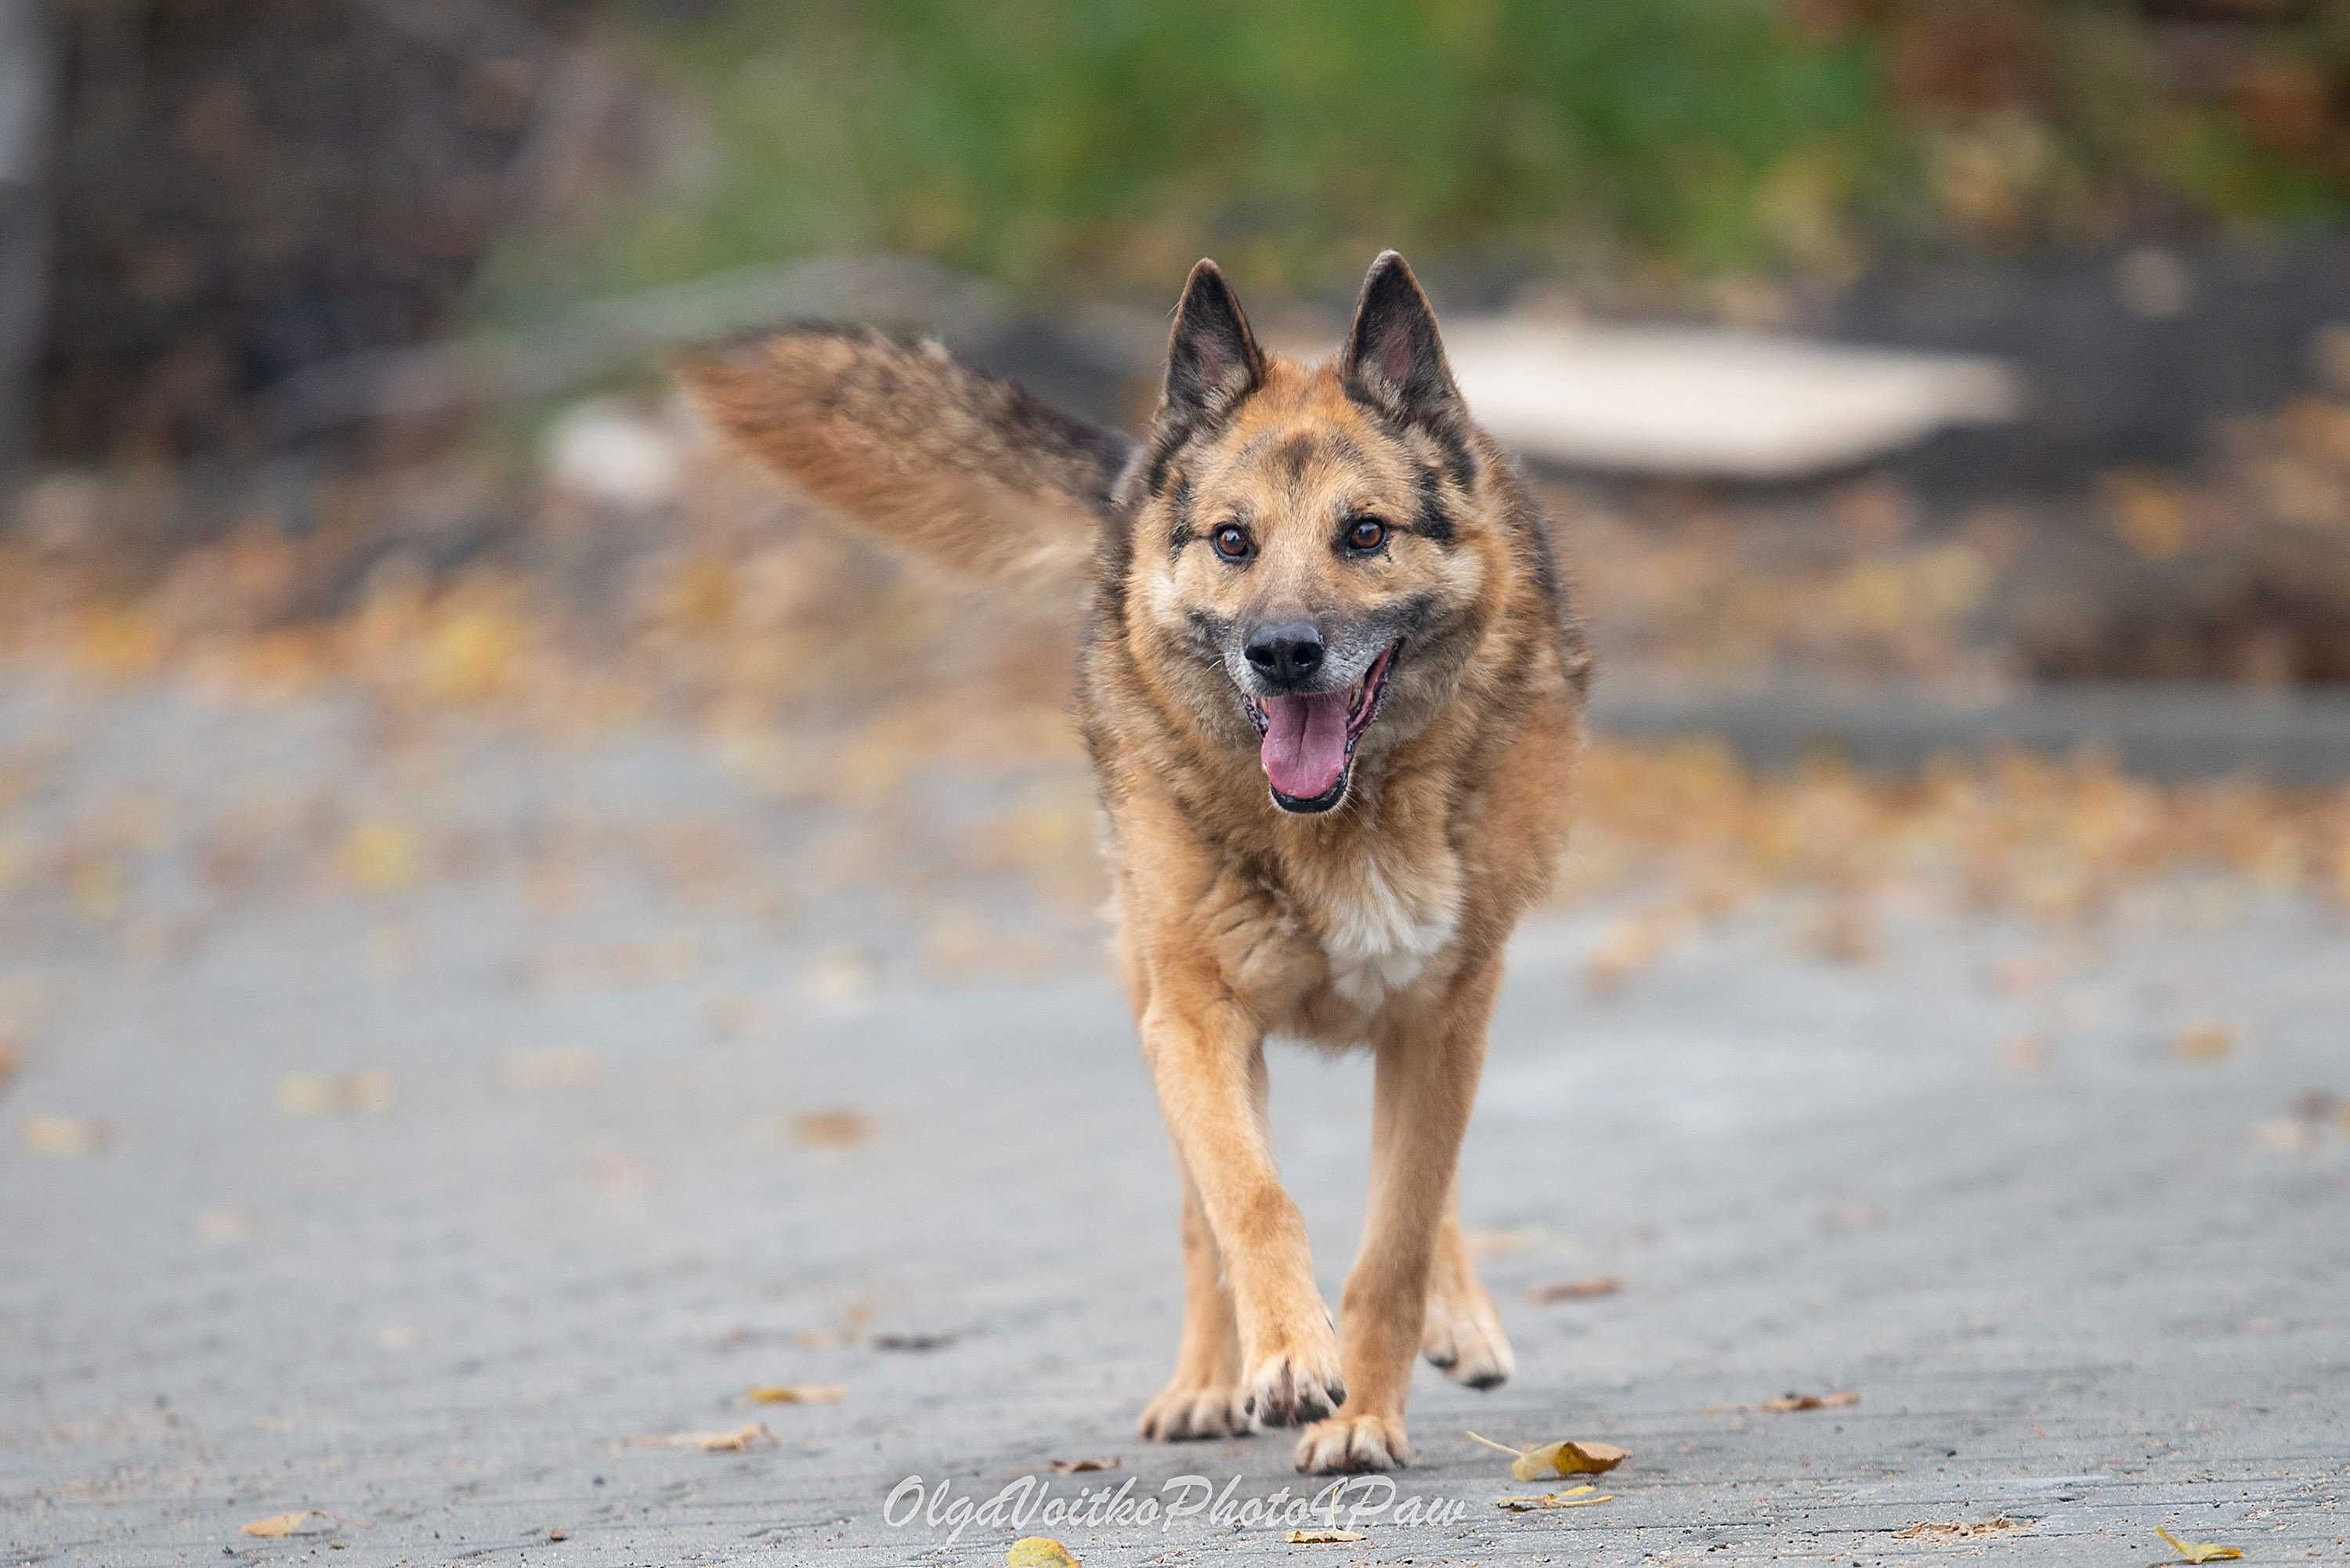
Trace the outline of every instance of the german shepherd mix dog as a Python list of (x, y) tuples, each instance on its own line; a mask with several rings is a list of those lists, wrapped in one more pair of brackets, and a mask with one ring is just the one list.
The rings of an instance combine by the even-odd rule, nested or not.
[[(1295, 1466), (1307, 1472), (1383, 1469), (1409, 1462), (1404, 1417), (1415, 1350), (1468, 1386), (1494, 1387), (1513, 1372), (1513, 1354), (1458, 1228), (1454, 1179), (1511, 929), (1546, 888), (1568, 821), (1589, 665), (1537, 507), (1511, 460), (1469, 419), (1423, 291), (1391, 252), (1370, 268), (1342, 351), (1313, 369), (1263, 352), (1219, 268), (1204, 260), (1191, 271), (1173, 323), (1161, 401), (1142, 441), (1060, 415), (929, 346), (909, 347), (868, 332), (804, 327), (692, 359), (683, 376), (704, 411), (752, 452), (858, 524), (951, 566), (1000, 579), (1092, 580), (1075, 708), (1097, 777), (1120, 915), (1118, 951), (1183, 1179), (1184, 1320), (1172, 1377), (1141, 1414), (1142, 1436), (1177, 1441), (1298, 1424)], [(1283, 1189), (1267, 1137), (1265, 1042), (1273, 1034), (1375, 1054), (1373, 1161), (1366, 1231), (1334, 1323), (1320, 1297), (1299, 1211)]]

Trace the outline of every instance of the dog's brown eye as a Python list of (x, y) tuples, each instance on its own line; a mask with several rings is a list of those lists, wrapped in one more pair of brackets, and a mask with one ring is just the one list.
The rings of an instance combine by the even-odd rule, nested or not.
[(1347, 542), (1351, 548), (1358, 552), (1367, 553), (1378, 549), (1387, 539), (1388, 528), (1385, 523), (1376, 518), (1366, 517), (1358, 519), (1351, 524), (1347, 535)]
[(1212, 546), (1220, 556), (1229, 561), (1246, 560), (1252, 552), (1252, 545), (1247, 532), (1237, 524), (1229, 524), (1217, 528), (1211, 536)]

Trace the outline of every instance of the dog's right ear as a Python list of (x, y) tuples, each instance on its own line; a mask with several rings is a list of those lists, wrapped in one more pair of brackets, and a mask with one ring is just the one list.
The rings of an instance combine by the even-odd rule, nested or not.
[(1167, 419), (1184, 421), (1219, 417), (1263, 384), (1266, 364), (1239, 303), (1214, 261), (1202, 258), (1192, 269), (1177, 308), (1170, 342), (1162, 407)]

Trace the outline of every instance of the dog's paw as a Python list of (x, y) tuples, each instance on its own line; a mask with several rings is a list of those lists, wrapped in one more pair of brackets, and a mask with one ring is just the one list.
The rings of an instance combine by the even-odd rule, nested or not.
[(1334, 1339), (1326, 1333), (1323, 1345), (1263, 1355), (1254, 1362), (1244, 1382), (1244, 1408), (1250, 1417), (1266, 1426), (1305, 1425), (1333, 1415), (1345, 1401), (1346, 1387)]
[(1514, 1356), (1489, 1293), (1472, 1282), (1465, 1293), (1431, 1297), (1427, 1306), (1421, 1348), (1425, 1359), (1456, 1382), (1481, 1391), (1503, 1385), (1514, 1372)]
[(1293, 1455), (1296, 1470), (1309, 1474), (1385, 1471), (1408, 1466), (1411, 1458), (1402, 1418), (1374, 1414), (1342, 1413), (1308, 1427), (1300, 1437)]
[(1202, 1388), (1199, 1384), (1177, 1382), (1159, 1390), (1159, 1397), (1142, 1407), (1142, 1417), (1134, 1427), (1148, 1443), (1190, 1443), (1204, 1438), (1244, 1438), (1257, 1428), (1243, 1405), (1242, 1392), (1227, 1382)]

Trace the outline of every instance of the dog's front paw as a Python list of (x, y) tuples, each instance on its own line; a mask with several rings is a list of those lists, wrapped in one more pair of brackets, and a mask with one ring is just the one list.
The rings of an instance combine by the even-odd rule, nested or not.
[(1254, 1359), (1244, 1382), (1245, 1409), (1253, 1418), (1268, 1426), (1303, 1425), (1333, 1415), (1345, 1401), (1346, 1388), (1335, 1339), (1326, 1330), (1319, 1344), (1276, 1352)]
[(1514, 1357), (1490, 1295), (1472, 1278), (1464, 1290), (1431, 1294), (1427, 1306), (1421, 1349), (1425, 1358), (1456, 1382), (1483, 1391), (1502, 1385), (1514, 1373)]
[(1145, 1440), (1171, 1442), (1246, 1436), (1255, 1428), (1246, 1410), (1244, 1391), (1227, 1383), (1207, 1386), (1180, 1379), (1171, 1382), (1148, 1404), (1138, 1423), (1138, 1432)]
[(1310, 1474), (1380, 1471), (1409, 1466), (1411, 1458), (1402, 1418), (1374, 1414), (1342, 1413), (1307, 1427), (1295, 1449), (1294, 1462), (1299, 1471)]

